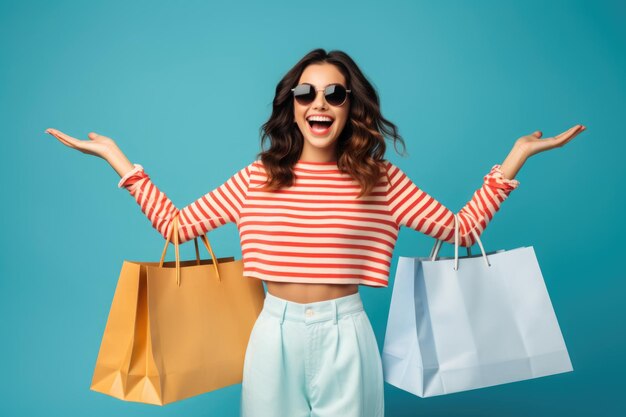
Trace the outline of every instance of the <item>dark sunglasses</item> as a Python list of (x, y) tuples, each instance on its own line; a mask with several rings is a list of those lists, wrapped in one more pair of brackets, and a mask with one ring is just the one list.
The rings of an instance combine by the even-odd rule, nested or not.
[[(331, 84), (323, 89), (325, 98), (328, 103), (333, 106), (339, 106), (343, 105), (347, 98), (347, 94), (352, 90), (348, 90), (340, 84)], [(317, 91), (313, 85), (307, 83), (303, 83), (290, 90), (293, 91), (294, 98), (300, 105), (309, 105), (316, 99)]]

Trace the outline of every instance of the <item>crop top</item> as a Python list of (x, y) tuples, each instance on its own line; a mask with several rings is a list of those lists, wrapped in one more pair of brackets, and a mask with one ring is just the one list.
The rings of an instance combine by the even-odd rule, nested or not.
[[(448, 209), (414, 184), (405, 173), (389, 161), (384, 161), (385, 173), (369, 195), (356, 199), (361, 186), (347, 174), (340, 172), (336, 162), (314, 162), (298, 160), (293, 169), (296, 176), (293, 186), (273, 192), (257, 190), (267, 177), (259, 158), (237, 172), (224, 183), (180, 210), (155, 185), (139, 164), (121, 178), (117, 187), (127, 189), (134, 198), (155, 229), (165, 238), (169, 235), (173, 217), (179, 212), (179, 242), (183, 243), (230, 222), (236, 223), (239, 232), (245, 276), (272, 281), (308, 283), (357, 284), (387, 288), (392, 255), (401, 225), (454, 244), (454, 213)], [(500, 165), (494, 165), (484, 179), (483, 184), (458, 214), (461, 221), (459, 233), (461, 246), (471, 246), (474, 242), (471, 227), (480, 235), (511, 191), (519, 186), (518, 180), (504, 178)]]

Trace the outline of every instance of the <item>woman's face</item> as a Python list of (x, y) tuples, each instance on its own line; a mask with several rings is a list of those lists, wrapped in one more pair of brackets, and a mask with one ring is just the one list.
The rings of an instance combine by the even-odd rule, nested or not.
[[(341, 106), (333, 106), (327, 103), (324, 96), (324, 88), (330, 84), (340, 84), (348, 89), (345, 78), (335, 65), (327, 63), (313, 64), (306, 67), (299, 80), (298, 84), (307, 83), (312, 84), (318, 90), (314, 101), (308, 105), (301, 105), (294, 99), (294, 114), (295, 120), (304, 138), (303, 150), (300, 159), (315, 162), (336, 161), (335, 149), (337, 139), (340, 135), (349, 117), (350, 99), (350, 93), (348, 93), (346, 100)], [(324, 130), (313, 128), (307, 119), (314, 115), (329, 116), (333, 121), (329, 129)]]

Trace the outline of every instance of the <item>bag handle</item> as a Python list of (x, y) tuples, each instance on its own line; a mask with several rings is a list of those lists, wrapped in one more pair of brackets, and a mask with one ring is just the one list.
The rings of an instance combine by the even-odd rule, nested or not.
[[(194, 239), (194, 243), (196, 258), (196, 265), (200, 265), (200, 257), (198, 243), (197, 237), (195, 238)], [(207, 244), (204, 245), (207, 246)]]
[[(459, 228), (460, 222), (457, 214), (454, 215), (455, 223), (455, 231), (454, 235), (455, 239), (454, 246), (455, 246), (454, 255), (454, 271), (458, 270), (458, 259), (459, 235)], [(472, 227), (471, 232), (479, 246), (484, 260), (487, 266), (489, 267), (491, 266), (489, 262), (485, 251), (481, 241), (476, 231)], [(437, 239), (433, 247), (429, 256), (431, 259), (431, 261), (435, 261), (442, 243), (443, 243), (443, 240)], [(467, 247), (468, 256), (472, 256), (471, 255), (470, 247)]]
[[(178, 223), (178, 219), (179, 213), (177, 213), (172, 222), (172, 227), (170, 233), (167, 238), (162, 254), (159, 265), (159, 267), (163, 267), (164, 258), (169, 244), (173, 236), (174, 238), (173, 242), (175, 247), (175, 256), (177, 276), (177, 285), (180, 286), (180, 265)], [(212, 258), (215, 271), (219, 281), (221, 282), (221, 279), (218, 268), (218, 262), (206, 235), (201, 235), (200, 237)], [(196, 257), (196, 264), (199, 265), (200, 261), (197, 238), (194, 238)]]

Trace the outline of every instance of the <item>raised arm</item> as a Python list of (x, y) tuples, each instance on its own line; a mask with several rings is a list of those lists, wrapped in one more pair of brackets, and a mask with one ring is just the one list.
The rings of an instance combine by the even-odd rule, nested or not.
[(135, 199), (154, 228), (165, 238), (169, 235), (173, 219), (180, 211), (179, 222), (179, 242), (183, 243), (227, 223), (239, 221), (240, 212), (246, 198), (252, 164), (245, 167), (233, 175), (223, 184), (181, 209), (176, 208), (166, 194), (159, 190), (146, 173), (141, 165), (134, 163), (134, 168), (122, 177), (118, 184), (118, 188), (126, 188)]
[[(454, 213), (428, 194), (415, 185), (407, 175), (395, 165), (388, 163), (388, 172), (390, 183), (387, 194), (389, 208), (392, 216), (398, 226), (405, 226), (430, 236), (454, 244)], [(474, 242), (474, 237), (471, 231), (473, 229), (480, 235), (511, 191), (519, 186), (519, 181), (507, 179), (503, 177), (500, 165), (494, 165), (488, 174), (483, 177), (483, 186), (473, 194), (472, 198), (458, 213), (461, 222), (459, 232), (461, 246), (471, 246)]]
[(45, 130), (67, 146), (78, 150), (84, 153), (94, 155), (106, 160), (122, 178), (118, 184), (118, 188), (126, 188), (134, 198), (155, 229), (165, 238), (169, 236), (173, 219), (180, 211), (179, 222), (179, 242), (183, 243), (229, 222), (237, 222), (246, 197), (250, 175), (254, 162), (237, 172), (224, 183), (187, 206), (181, 209), (176, 208), (165, 194), (159, 190), (139, 164), (132, 164), (111, 138), (91, 132), (88, 141), (79, 140), (54, 129)]
[[(576, 125), (554, 137), (542, 138), (542, 131), (536, 131), (529, 135), (518, 138), (502, 165), (494, 165), (483, 179), (483, 185), (473, 195), (471, 199), (458, 213), (461, 224), (459, 230), (461, 247), (474, 245), (474, 237), (470, 230), (475, 229), (479, 237), (510, 192), (519, 186), (519, 182), (513, 179), (528, 158), (534, 155), (547, 150), (562, 147), (586, 128), (582, 125)], [(454, 213), (416, 186), (407, 175), (388, 161), (387, 168), (390, 182), (387, 193), (387, 199), (390, 211), (398, 226), (405, 226), (450, 243), (454, 243)]]

